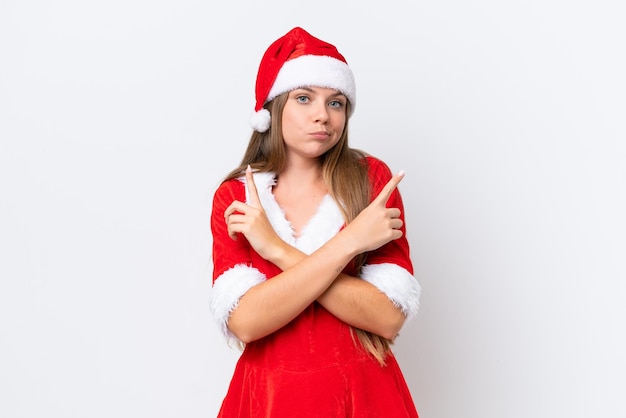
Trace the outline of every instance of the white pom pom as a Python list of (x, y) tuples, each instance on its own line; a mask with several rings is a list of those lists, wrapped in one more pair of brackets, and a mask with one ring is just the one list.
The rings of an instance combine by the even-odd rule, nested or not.
[(250, 124), (252, 128), (256, 131), (260, 132), (264, 132), (268, 130), (270, 126), (271, 121), (271, 117), (270, 112), (266, 109), (262, 109), (253, 113), (250, 119)]

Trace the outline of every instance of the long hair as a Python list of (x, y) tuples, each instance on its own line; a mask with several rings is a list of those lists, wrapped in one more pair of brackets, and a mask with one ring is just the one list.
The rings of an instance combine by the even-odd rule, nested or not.
[[(336, 202), (342, 213), (346, 223), (350, 222), (370, 203), (371, 189), (365, 157), (366, 153), (360, 150), (348, 147), (348, 119), (344, 129), (337, 144), (320, 157), (323, 178), (330, 195)], [(269, 131), (261, 133), (254, 130), (239, 166), (226, 175), (224, 181), (242, 176), (249, 164), (255, 171), (279, 173), (284, 169), (286, 162), (286, 154), (284, 141), (282, 133), (282, 112), (288, 97), (288, 93), (283, 93), (265, 105), (271, 115), (271, 123)], [(387, 339), (368, 331), (353, 327), (352, 329), (356, 334), (363, 348), (377, 360), (383, 366), (393, 340)], [(368, 253), (361, 253), (354, 258), (353, 264), (357, 272), (363, 267)], [(350, 101), (346, 107), (346, 114), (350, 114)]]

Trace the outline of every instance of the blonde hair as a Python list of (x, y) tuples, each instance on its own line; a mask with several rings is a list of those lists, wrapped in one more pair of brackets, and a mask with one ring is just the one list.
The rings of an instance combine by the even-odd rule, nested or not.
[[(370, 187), (366, 159), (366, 153), (360, 150), (349, 147), (348, 142), (348, 120), (337, 144), (323, 155), (319, 157), (322, 165), (323, 178), (331, 196), (337, 203), (347, 223), (351, 222), (370, 202)], [(288, 98), (288, 93), (283, 93), (265, 105), (271, 115), (271, 124), (269, 130), (262, 133), (253, 131), (246, 150), (239, 166), (226, 175), (225, 181), (242, 176), (249, 164), (255, 171), (280, 173), (286, 165), (286, 155), (284, 142), (282, 134), (282, 111)], [(393, 341), (367, 331), (354, 327), (352, 328), (363, 348), (381, 364), (385, 364), (386, 357)], [(367, 253), (363, 253), (354, 258), (354, 266), (358, 272), (364, 264), (367, 257)], [(345, 114), (350, 114), (350, 104), (348, 101)]]

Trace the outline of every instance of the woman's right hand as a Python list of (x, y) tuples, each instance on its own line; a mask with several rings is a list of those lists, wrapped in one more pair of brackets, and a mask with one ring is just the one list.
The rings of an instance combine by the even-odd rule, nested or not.
[(239, 201), (235, 201), (231, 203), (224, 213), (225, 221), (227, 225), (229, 236), (236, 241), (238, 232), (243, 234), (257, 253), (267, 260), (272, 261), (283, 249), (286, 244), (276, 233), (268, 219), (259, 197), (253, 177), (251, 169), (249, 165), (245, 173), (249, 196), (249, 200), (248, 204)]
[(359, 253), (374, 250), (393, 240), (401, 238), (403, 234), (401, 229), (403, 222), (400, 218), (400, 209), (396, 208), (387, 208), (386, 205), (392, 193), (403, 178), (405, 173), (402, 171), (393, 176), (383, 188), (377, 197), (351, 222), (342, 230), (341, 234), (346, 234), (351, 238)]

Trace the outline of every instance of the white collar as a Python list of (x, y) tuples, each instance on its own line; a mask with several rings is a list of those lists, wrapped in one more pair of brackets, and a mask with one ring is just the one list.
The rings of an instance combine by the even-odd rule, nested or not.
[[(260, 201), (272, 226), (281, 239), (307, 254), (311, 254), (325, 243), (339, 231), (345, 222), (340, 210), (333, 198), (328, 194), (323, 198), (316, 212), (307, 223), (301, 232), (301, 236), (296, 238), (292, 225), (286, 218), (284, 211), (278, 204), (272, 192), (273, 187), (276, 183), (276, 174), (267, 172), (253, 174)], [(249, 203), (249, 193), (247, 185), (245, 189), (247, 203)], [(245, 176), (238, 179), (245, 184)]]

